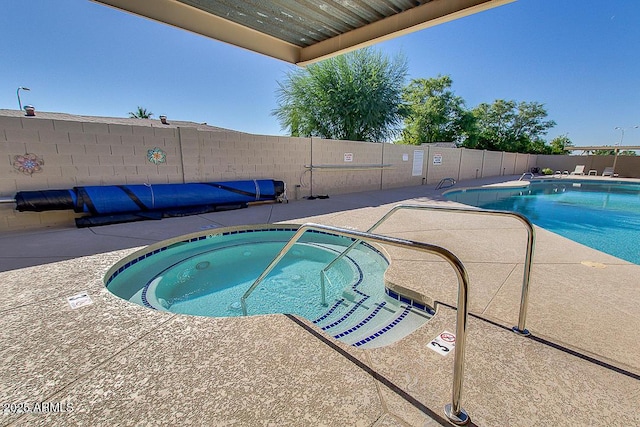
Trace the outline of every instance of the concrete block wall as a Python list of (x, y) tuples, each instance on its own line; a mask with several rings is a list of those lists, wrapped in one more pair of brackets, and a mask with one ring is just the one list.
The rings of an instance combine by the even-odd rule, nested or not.
[[(508, 175), (517, 174), (516, 163), (517, 153), (508, 153), (503, 153), (502, 168), (502, 175)], [(524, 171), (520, 173), (524, 173)]]
[[(434, 147), (429, 145), (416, 146), (257, 135), (195, 126), (167, 126), (151, 121), (129, 124), (101, 122), (99, 118), (90, 118), (86, 121), (28, 117), (0, 116), (0, 159), (4, 159), (0, 171), (0, 197), (11, 198), (19, 191), (55, 189), (70, 189), (75, 186), (133, 184), (148, 184), (224, 181), (259, 178), (281, 180), (287, 184), (289, 199), (321, 194), (335, 194), (423, 184), (436, 184), (443, 178), (451, 177), (457, 180), (525, 172), (531, 163), (532, 156), (462, 149)], [(55, 211), (36, 213), (15, 211), (13, 203), (2, 203), (0, 207), (0, 232), (30, 228), (73, 226), (73, 219), (80, 215), (69, 211)], [(42, 164), (39, 171), (25, 173), (14, 167), (15, 156), (33, 153)], [(158, 164), (149, 161), (148, 152), (155, 149), (165, 154), (165, 161)]]
[[(396, 188), (404, 186), (421, 185), (425, 176), (424, 157), (426, 151), (423, 147), (404, 145), (384, 144), (382, 148), (383, 152), (383, 156), (381, 164), (390, 165), (384, 168), (381, 173), (382, 179), (382, 189)], [(423, 158), (422, 165), (422, 173), (418, 175), (413, 175), (413, 163), (416, 155), (415, 151), (422, 151)]]
[(314, 194), (337, 194), (380, 189), (381, 169), (371, 165), (381, 165), (383, 144), (352, 141), (342, 141), (313, 138), (311, 144), (311, 157), (314, 168), (309, 172), (310, 190)]
[[(570, 172), (574, 171), (577, 165), (585, 165), (585, 175), (591, 170), (595, 170), (597, 175), (601, 175), (605, 167), (612, 167), (616, 156), (586, 155), (538, 155), (536, 161), (535, 165), (541, 169), (546, 168), (561, 172), (566, 171)], [(636, 178), (640, 178), (640, 156), (618, 156), (616, 161), (615, 172), (621, 177)]]
[(503, 152), (495, 152), (483, 150), (484, 156), (482, 175), (483, 177), (492, 176), (500, 176), (502, 173), (502, 166)]
[(482, 177), (483, 165), (484, 151), (476, 150), (461, 149), (461, 162), (460, 164), (458, 180), (475, 179)]
[(538, 155), (532, 154), (533, 155), (529, 155), (527, 165), (527, 171), (531, 171), (531, 168), (535, 167), (537, 165), (537, 161)]
[(303, 171), (305, 163), (310, 163), (310, 138), (288, 138), (273, 136), (254, 135), (235, 132), (213, 132), (179, 127), (179, 136), (181, 147), (184, 176), (184, 182), (204, 182), (252, 179), (272, 179), (285, 181), (289, 187), (298, 182)]
[[(166, 129), (142, 126), (127, 126), (103, 123), (70, 121), (29, 117), (0, 117), (0, 156), (6, 160), (0, 179), (0, 197), (12, 197), (19, 191), (54, 189), (70, 189), (76, 186), (115, 184), (165, 183), (177, 181), (182, 174), (176, 129)], [(73, 224), (74, 213), (65, 211), (34, 213), (19, 213), (13, 210), (14, 205), (3, 204), (0, 208), (0, 231), (35, 227)], [(32, 173), (25, 173), (14, 167), (16, 156), (34, 154), (42, 164), (40, 170)], [(147, 161), (147, 151), (156, 147), (167, 153), (166, 163), (155, 166)]]
[(530, 158), (531, 156), (527, 154), (517, 153), (516, 152), (516, 156), (514, 174), (521, 173), (523, 173), (527, 171), (530, 171)]
[(428, 147), (428, 149), (425, 153), (426, 184), (437, 184), (442, 178), (453, 178), (458, 180), (460, 173), (460, 163), (463, 149), (450, 148)]
[[(591, 156), (579, 156), (557, 155), (540, 155), (538, 157), (536, 166), (541, 169), (546, 168), (552, 169), (554, 171), (558, 170), (561, 172), (565, 170), (569, 171), (569, 172), (574, 170), (577, 164), (584, 164), (587, 173), (589, 169), (593, 169)], [(606, 158), (607, 156), (602, 156)]]

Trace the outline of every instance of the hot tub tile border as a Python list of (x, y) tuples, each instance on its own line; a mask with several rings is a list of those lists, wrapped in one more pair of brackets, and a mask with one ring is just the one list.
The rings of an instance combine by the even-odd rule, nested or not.
[[(143, 254), (129, 261), (120, 267), (108, 278), (105, 284), (107, 288), (112, 281), (121, 273), (139, 262), (164, 251), (177, 244), (195, 242), (205, 240), (211, 236), (209, 233), (204, 235), (178, 241), (154, 250)], [(390, 297), (427, 313), (431, 315), (435, 315), (435, 310), (419, 302), (401, 295), (391, 290), (385, 286), (385, 293)], [(290, 227), (272, 227), (274, 228), (256, 229), (234, 230), (216, 234), (213, 236), (223, 236), (256, 232), (268, 232), (289, 231), (294, 232), (298, 229)], [(366, 242), (361, 243), (378, 254), (388, 263), (390, 262), (385, 255), (379, 250)], [(142, 301), (145, 306), (152, 309), (156, 309), (146, 300), (145, 295), (142, 295)], [(328, 235), (334, 235), (320, 230), (309, 230), (307, 232)], [(358, 283), (351, 288), (356, 292), (360, 293), (356, 288)], [(362, 280), (362, 271), (358, 268), (360, 276), (360, 280)], [(357, 239), (350, 238), (353, 242)]]

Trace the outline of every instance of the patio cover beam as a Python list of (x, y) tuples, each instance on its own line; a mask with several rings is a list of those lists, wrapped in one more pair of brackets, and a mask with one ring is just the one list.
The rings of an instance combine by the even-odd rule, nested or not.
[(299, 46), (208, 12), (175, 0), (91, 0), (122, 10), (199, 34), (214, 39), (301, 66), (413, 32), (509, 3), (516, 0), (432, 0), (425, 3), (305, 47)]
[(608, 145), (610, 146), (579, 146), (565, 147), (564, 150), (567, 151), (586, 151), (607, 150), (623, 151), (634, 150), (640, 150), (640, 146), (614, 146)]

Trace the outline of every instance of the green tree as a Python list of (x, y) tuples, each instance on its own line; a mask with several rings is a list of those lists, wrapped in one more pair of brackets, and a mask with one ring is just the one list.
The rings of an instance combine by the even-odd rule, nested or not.
[(473, 118), (465, 108), (463, 99), (453, 93), (450, 89), (452, 85), (452, 80), (449, 75), (439, 76), (435, 78), (423, 79), (414, 79), (404, 88), (403, 97), (407, 110), (404, 123), (405, 127), (402, 133), (402, 143), (418, 145), (422, 143), (443, 142), (462, 142), (472, 126)]
[(390, 60), (379, 52), (366, 48), (310, 65), (305, 69), (289, 72), (284, 82), (278, 82), (278, 107), (272, 113), (278, 119), (282, 129), (287, 130), (291, 136), (315, 136), (331, 139), (366, 141), (378, 142), (388, 140), (398, 133), (403, 116), (402, 89), (407, 74), (407, 64), (404, 57), (398, 55), (394, 60)]
[(462, 146), (467, 148), (482, 149), (500, 151), (507, 145), (507, 141), (511, 138), (509, 130), (509, 124), (515, 120), (514, 113), (515, 105), (515, 101), (496, 100), (493, 104), (483, 103), (480, 104), (472, 110), (472, 114), (475, 120), (473, 133)]
[(493, 104), (482, 103), (471, 111), (476, 120), (474, 133), (462, 145), (468, 148), (485, 149), (499, 151), (531, 153), (545, 152), (545, 143), (542, 138), (556, 123), (552, 120), (546, 120), (547, 113), (542, 104), (535, 102), (517, 102), (513, 100), (506, 101), (498, 98)]
[(555, 137), (551, 140), (549, 144), (549, 154), (569, 154), (569, 152), (563, 149), (566, 147), (571, 147), (574, 145), (571, 141), (566, 134)]
[(130, 118), (147, 119), (151, 118), (154, 114), (151, 112), (146, 110), (146, 108), (141, 108), (143, 107), (138, 106), (136, 111), (134, 112), (130, 112), (128, 113)]

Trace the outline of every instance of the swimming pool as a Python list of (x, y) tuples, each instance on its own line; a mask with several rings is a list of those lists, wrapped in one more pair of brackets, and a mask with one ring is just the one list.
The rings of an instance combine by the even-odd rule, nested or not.
[(640, 184), (618, 181), (562, 180), (533, 180), (526, 186), (519, 188), (477, 188), (450, 191), (444, 194), (447, 199), (482, 208), (518, 212), (526, 216), (532, 223), (582, 244), (636, 264), (640, 264), (640, 190)]
[[(388, 344), (390, 336), (397, 340), (425, 322), (434, 314), (432, 310), (419, 302), (401, 296), (384, 286), (384, 273), (388, 266), (387, 258), (375, 247), (362, 242), (327, 271), (326, 290), (326, 303), (322, 304), (320, 272), (352, 243), (351, 239), (309, 229), (247, 299), (247, 314), (252, 315), (283, 313), (294, 314), (307, 318), (330, 335), (354, 345), (372, 347)], [(191, 235), (153, 245), (135, 253), (116, 264), (105, 276), (105, 282), (109, 291), (120, 297), (151, 309), (183, 314), (217, 317), (242, 316), (241, 297), (275, 257), (297, 230), (297, 226), (276, 227), (270, 225), (215, 230)]]

